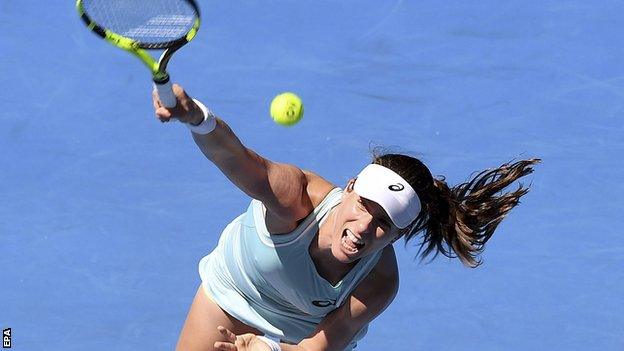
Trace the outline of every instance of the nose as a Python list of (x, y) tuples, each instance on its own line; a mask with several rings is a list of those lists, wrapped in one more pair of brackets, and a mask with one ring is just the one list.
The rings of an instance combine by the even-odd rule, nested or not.
[(373, 217), (370, 213), (366, 212), (362, 212), (357, 222), (357, 228), (360, 233), (363, 233), (371, 231), (373, 226)]

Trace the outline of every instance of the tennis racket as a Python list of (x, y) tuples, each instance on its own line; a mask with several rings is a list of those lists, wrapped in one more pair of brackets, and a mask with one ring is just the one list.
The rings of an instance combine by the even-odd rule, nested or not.
[[(199, 8), (194, 0), (77, 0), (76, 7), (80, 16), (90, 30), (113, 45), (126, 51), (136, 56), (150, 69), (155, 86), (161, 101), (165, 107), (175, 107), (177, 102), (173, 92), (169, 75), (166, 70), (170, 58), (176, 51), (194, 38), (200, 26), (200, 19)], [(165, 50), (157, 62), (146, 50)]]

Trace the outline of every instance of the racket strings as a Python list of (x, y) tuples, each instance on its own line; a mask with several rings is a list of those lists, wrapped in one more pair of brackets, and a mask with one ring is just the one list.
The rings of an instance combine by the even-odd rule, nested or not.
[(170, 42), (183, 37), (191, 30), (197, 17), (195, 9), (187, 1), (181, 0), (84, 0), (84, 11), (99, 25), (113, 32), (145, 44), (154, 44)]
[(173, 40), (184, 36), (192, 26), (194, 19), (193, 17), (183, 16), (174, 16), (170, 17), (158, 16), (149, 20), (146, 24), (130, 29), (125, 32), (120, 34), (134, 39), (153, 38), (161, 38), (169, 40)]

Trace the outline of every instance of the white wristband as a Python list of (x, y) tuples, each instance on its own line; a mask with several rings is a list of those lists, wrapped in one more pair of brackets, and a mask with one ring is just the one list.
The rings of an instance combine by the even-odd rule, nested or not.
[(272, 351), (281, 351), (281, 347), (280, 346), (277, 342), (265, 336), (257, 336), (257, 338), (258, 338), (267, 344), (271, 350)]
[(193, 125), (189, 123), (185, 123), (186, 125), (193, 133), (203, 135), (208, 134), (214, 130), (217, 124), (216, 117), (213, 112), (209, 110), (206, 106), (199, 101), (200, 100), (192, 99), (198, 106), (201, 110), (204, 117), (203, 121), (198, 125)]

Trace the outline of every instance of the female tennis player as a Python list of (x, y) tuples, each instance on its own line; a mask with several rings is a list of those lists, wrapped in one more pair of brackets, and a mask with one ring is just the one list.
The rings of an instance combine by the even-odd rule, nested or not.
[(299, 351), (352, 350), (366, 333), (368, 324), (394, 300), (399, 284), (397, 264), (392, 243), (401, 238), (409, 241), (421, 235), (421, 256), (442, 254), (449, 257), (458, 257), (468, 268), (480, 265), (480, 253), (500, 222), (529, 189), (520, 185), (515, 191), (503, 192), (513, 182), (531, 172), (538, 159), (523, 160), (479, 173), (467, 182), (451, 188), (441, 179), (436, 179), (422, 162), (415, 158), (400, 154), (379, 154), (341, 189), (315, 173), (290, 165), (271, 161), (246, 148), (223, 120), (218, 118), (198, 101), (190, 98), (180, 86), (173, 85), (178, 104), (174, 109), (163, 108), (155, 93), (153, 97), (156, 116), (163, 122), (175, 119), (187, 124), (199, 149), (238, 187), (252, 198), (249, 208), (226, 226), (215, 249), (200, 261), (199, 270), (202, 282), (195, 296), (177, 344), (177, 350)]

